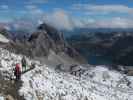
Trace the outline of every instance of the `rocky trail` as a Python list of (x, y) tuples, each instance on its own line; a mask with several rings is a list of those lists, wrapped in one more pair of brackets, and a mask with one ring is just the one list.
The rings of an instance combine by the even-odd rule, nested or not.
[[(16, 81), (15, 78), (13, 70), (14, 67), (15, 69), (15, 65), (16, 63), (20, 63), (21, 65), (21, 57), (23, 56), (18, 56), (17, 58), (14, 54), (10, 54), (10, 53), (6, 51), (7, 52), (2, 52), (1, 48), (0, 51), (1, 51), (0, 53), (1, 57), (0, 55), (0, 97), (2, 97), (3, 98), (4, 96), (4, 100), (23, 100), (24, 100), (24, 97), (19, 95), (19, 91), (22, 86), (23, 82), (20, 80), (21, 81)], [(36, 67), (31, 67), (27, 68), (28, 69), (24, 71), (23, 70), (22, 75), (34, 69)], [(3, 99), (0, 98), (0, 100), (3, 100)]]
[(18, 90), (19, 90), (22, 84), (22, 82), (21, 81), (9, 80), (2, 80), (4, 79), (0, 80), (0, 94), (5, 98), (7, 99), (5, 100), (23, 100), (25, 99), (21, 96), (19, 96)]
[[(24, 100), (24, 97), (19, 95), (18, 90), (19, 92), (19, 90), (22, 85), (22, 81), (20, 80), (21, 81), (16, 81), (16, 80), (9, 77), (8, 76), (6, 80), (2, 77), (4, 76), (0, 76), (1, 77), (0, 80), (0, 94), (2, 94), (2, 96), (6, 97), (4, 98), (11, 100), (9, 99), (13, 100), (11, 99), (16, 100)], [(22, 75), (25, 74), (25, 73), (30, 71), (34, 69), (36, 67), (32, 67), (32, 68), (25, 70), (27, 71), (22, 72)]]

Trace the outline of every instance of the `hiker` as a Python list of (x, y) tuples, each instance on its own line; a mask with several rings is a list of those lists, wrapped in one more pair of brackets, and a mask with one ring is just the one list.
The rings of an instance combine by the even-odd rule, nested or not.
[(26, 57), (24, 55), (21, 62), (22, 64), (22, 70), (23, 72), (26, 71), (26, 66), (27, 62), (26, 61)]
[(15, 67), (14, 75), (16, 76), (16, 80), (20, 80), (21, 78), (21, 71), (20, 64), (18, 62)]

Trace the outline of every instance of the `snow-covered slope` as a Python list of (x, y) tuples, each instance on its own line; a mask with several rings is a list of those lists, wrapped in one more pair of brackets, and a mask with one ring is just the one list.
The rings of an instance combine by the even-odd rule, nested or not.
[[(33, 60), (28, 59), (29, 63), (30, 64), (35, 62), (36, 68), (22, 75), (22, 79), (23, 83), (22, 86), (18, 92), (22, 97), (23, 95), (26, 100), (133, 100), (133, 77), (129, 77), (116, 71), (111, 70), (111, 71), (104, 67), (105, 66), (101, 66), (91, 67), (90, 65), (86, 65), (89, 67), (85, 67), (79, 66), (75, 68), (70, 72), (61, 72), (61, 71), (50, 68), (49, 65), (42, 65), (38, 62)], [(10, 53), (6, 50), (0, 49), (0, 61), (1, 65), (0, 70), (3, 76), (9, 75), (12, 76), (11, 71), (15, 64), (15, 63), (20, 62), (22, 57), (21, 55), (17, 55)], [(8, 72), (8, 74), (6, 73), (5, 75), (4, 71)]]
[(121, 75), (121, 74), (117, 72), (113, 72), (106, 69), (107, 68), (101, 67), (99, 66), (93, 69), (86, 71), (86, 73), (80, 77), (76, 77), (71, 75), (67, 73), (59, 72), (55, 72), (54, 70), (50, 69), (46, 66), (39, 66), (34, 70), (25, 74), (22, 78), (22, 79), (24, 82), (23, 86), (20, 90), (21, 95), (23, 95), (29, 100), (35, 100), (38, 98), (44, 98), (44, 100), (132, 100), (133, 96), (132, 84), (129, 85), (131, 86), (127, 86), (128, 81), (125, 79), (123, 79), (127, 76)]
[(9, 41), (6, 37), (1, 34), (0, 35), (0, 42), (4, 43), (8, 43)]

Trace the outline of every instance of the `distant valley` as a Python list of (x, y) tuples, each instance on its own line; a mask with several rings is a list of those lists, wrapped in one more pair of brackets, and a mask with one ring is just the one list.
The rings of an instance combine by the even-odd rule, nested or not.
[(129, 66), (133, 65), (133, 60), (132, 62), (133, 56), (133, 32), (129, 31), (123, 31), (117, 32), (119, 31), (100, 32), (100, 31), (98, 32), (91, 32), (80, 34), (72, 35), (72, 36), (67, 38), (67, 40), (72, 47), (73, 47), (88, 60), (88, 63), (96, 65), (102, 64), (100, 65), (107, 65), (111, 64), (124, 65)]

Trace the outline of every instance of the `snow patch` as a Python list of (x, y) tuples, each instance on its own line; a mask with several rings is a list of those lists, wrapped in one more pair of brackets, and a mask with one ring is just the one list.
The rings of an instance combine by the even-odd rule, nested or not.
[(8, 39), (4, 36), (1, 34), (0, 35), (0, 42), (4, 43), (8, 43), (9, 41), (9, 39)]

